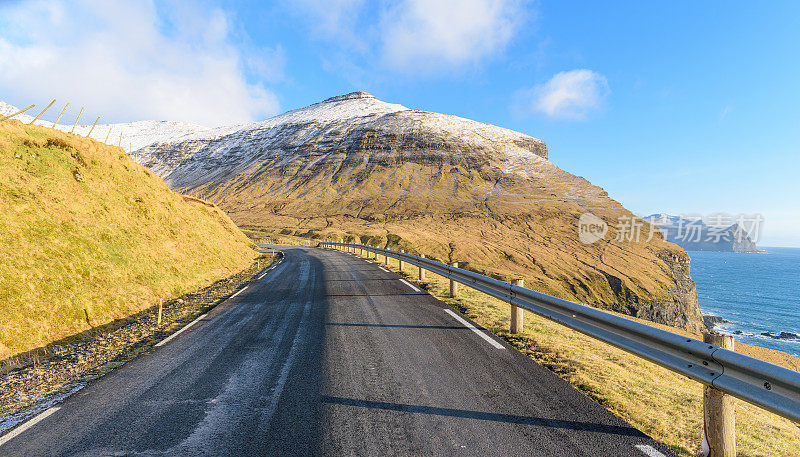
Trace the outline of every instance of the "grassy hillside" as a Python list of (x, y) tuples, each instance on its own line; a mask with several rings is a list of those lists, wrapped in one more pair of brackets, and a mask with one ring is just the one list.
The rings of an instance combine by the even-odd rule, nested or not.
[[(240, 226), (268, 235), (281, 233), (328, 240), (344, 239), (421, 254), (443, 261), (459, 261), (468, 269), (505, 279), (521, 276), (533, 289), (556, 296), (695, 331), (704, 328), (693, 284), (689, 275), (689, 257), (683, 249), (664, 240), (658, 232), (651, 237), (651, 226), (642, 222), (640, 239), (617, 239), (617, 221), (634, 216), (600, 188), (543, 160), (528, 164), (529, 179), (487, 166), (479, 170), (422, 163), (388, 164), (331, 157), (300, 165), (300, 172), (285, 164), (267, 173), (257, 166), (236, 176), (224, 185), (208, 185), (186, 190), (215, 202)], [(606, 239), (592, 244), (583, 244), (578, 237), (580, 216), (589, 211), (610, 224)]]
[(129, 159), (122, 150), (88, 139), (14, 121), (0, 122), (0, 258), (0, 360), (141, 310), (164, 298), (181, 294), (232, 274), (248, 266), (255, 256), (249, 241), (223, 212), (212, 205), (174, 193), (153, 173)]

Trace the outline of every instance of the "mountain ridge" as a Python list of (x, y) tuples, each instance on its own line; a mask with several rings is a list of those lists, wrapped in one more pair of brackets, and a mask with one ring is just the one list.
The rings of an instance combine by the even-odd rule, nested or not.
[[(616, 221), (634, 216), (599, 187), (552, 164), (545, 142), (518, 132), (450, 115), (415, 110), (383, 102), (366, 93), (351, 93), (338, 96), (243, 127), (216, 129), (189, 137), (169, 140), (133, 151), (132, 157), (164, 178), (173, 189), (217, 203), (239, 225), (263, 233), (290, 233), (321, 240), (345, 239), (407, 250), (445, 261), (458, 260), (472, 269), (503, 278), (523, 276), (530, 287), (550, 294), (697, 331), (704, 328), (685, 251), (655, 235), (649, 242), (617, 241)], [(607, 239), (591, 245), (582, 244), (578, 236), (580, 216), (589, 211), (610, 225)]]

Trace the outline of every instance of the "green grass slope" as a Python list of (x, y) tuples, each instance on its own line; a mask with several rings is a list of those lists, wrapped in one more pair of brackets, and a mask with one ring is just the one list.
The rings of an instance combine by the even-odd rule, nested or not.
[(222, 211), (212, 205), (174, 193), (153, 173), (129, 159), (122, 150), (88, 139), (14, 121), (0, 122), (0, 271), (0, 360), (139, 311), (164, 298), (181, 294), (237, 272), (249, 265), (255, 255), (248, 240)]

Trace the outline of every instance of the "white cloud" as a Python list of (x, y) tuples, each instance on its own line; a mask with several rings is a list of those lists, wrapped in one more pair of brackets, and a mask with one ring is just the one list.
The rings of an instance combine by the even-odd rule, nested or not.
[(291, 14), (304, 18), (310, 26), (312, 33), (319, 38), (335, 40), (340, 42), (344, 46), (362, 49), (365, 45), (363, 38), (359, 32), (360, 27), (358, 23), (365, 9), (365, 0), (284, 0), (284, 7)]
[(261, 84), (248, 82), (246, 72), (262, 74), (268, 79), (281, 74), (284, 60), (282, 49), (268, 50), (261, 55), (246, 53), (234, 45), (228, 17), (222, 10), (204, 10), (175, 3), (134, 2), (120, 0), (99, 2), (36, 1), (15, 3), (0, 7), (0, 99), (16, 104), (41, 103), (46, 99), (56, 97), (61, 102), (69, 101), (71, 106), (86, 105), (88, 114), (101, 115), (104, 121), (129, 121), (143, 119), (179, 120), (209, 125), (229, 124), (249, 121), (277, 113), (279, 106), (276, 96)]
[(286, 6), (291, 13), (302, 18), (309, 26), (312, 36), (328, 41), (345, 53), (334, 55), (336, 69), (355, 65), (371, 69), (387, 69), (404, 74), (428, 74), (461, 69), (466, 66), (477, 65), (502, 53), (531, 14), (526, 10), (527, 0), (399, 0), (367, 3), (363, 0), (297, 0)]
[(406, 72), (431, 71), (449, 67), (473, 64), (491, 57), (505, 48), (519, 27), (524, 14), (521, 2), (512, 0), (406, 0), (385, 11), (381, 20), (381, 32), (383, 44), (383, 61), (389, 67)]
[(525, 113), (542, 113), (551, 118), (558, 119), (580, 120), (585, 119), (590, 112), (600, 108), (610, 90), (605, 77), (595, 72), (583, 69), (558, 73), (545, 83), (536, 86), (530, 89), (520, 91), (517, 95), (518, 108)]
[(721, 122), (726, 119), (733, 109), (731, 105), (727, 105), (721, 110), (719, 118), (720, 122)]

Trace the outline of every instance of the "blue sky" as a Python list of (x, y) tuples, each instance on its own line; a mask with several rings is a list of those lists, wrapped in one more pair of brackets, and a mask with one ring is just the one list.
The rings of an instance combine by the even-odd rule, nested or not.
[(717, 212), (763, 214), (765, 221), (759, 245), (800, 246), (800, 88), (800, 2), (543, 2), (468, 0), (399, 0), (384, 2), (354, 0), (220, 1), (199, 2), (72, 2), (0, 1), (0, 99), (15, 105), (46, 104), (53, 98), (71, 101), (76, 110), (86, 104), (86, 118), (102, 115), (106, 122), (157, 118), (219, 125), (256, 120), (353, 90), (366, 90), (386, 101), (413, 108), (453, 114), (521, 131), (547, 141), (553, 163), (602, 187), (631, 210), (643, 215), (658, 212), (705, 215)]

